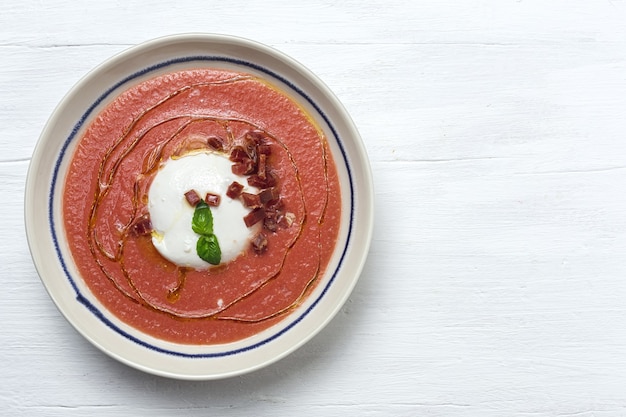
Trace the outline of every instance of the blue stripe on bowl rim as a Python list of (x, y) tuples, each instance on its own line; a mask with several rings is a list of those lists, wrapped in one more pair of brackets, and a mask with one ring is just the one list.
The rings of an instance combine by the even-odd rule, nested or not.
[[(146, 348), (157, 352), (180, 357), (191, 358), (214, 358), (234, 355), (258, 348), (276, 339), (294, 327), (312, 311), (325, 295), (335, 280), (338, 272), (341, 268), (351, 241), (354, 221), (354, 188), (352, 174), (345, 149), (334, 126), (323, 111), (305, 92), (288, 80), (276, 73), (262, 66), (244, 60), (221, 56), (212, 56), (194, 55), (167, 60), (140, 70), (120, 80), (101, 95), (90, 105), (75, 125), (63, 145), (55, 164), (49, 194), (48, 217), (51, 234), (58, 259), (69, 282), (76, 293), (76, 300), (82, 304), (96, 317), (111, 329), (127, 339)], [(345, 244), (338, 264), (330, 279), (319, 295), (306, 310), (285, 328), (263, 340), (245, 347), (214, 353), (201, 353), (193, 354), (162, 348), (147, 342), (127, 332), (114, 323), (96, 306), (83, 295), (71, 275), (61, 252), (54, 219), (54, 197), (61, 163), (65, 156), (68, 148), (88, 118), (101, 103), (118, 88), (142, 76), (175, 64), (194, 62), (194, 61), (209, 62), (223, 62), (251, 68), (266, 74), (282, 82), (304, 99), (314, 108), (330, 129), (338, 145), (348, 173), (349, 184), (350, 210), (349, 226)]]

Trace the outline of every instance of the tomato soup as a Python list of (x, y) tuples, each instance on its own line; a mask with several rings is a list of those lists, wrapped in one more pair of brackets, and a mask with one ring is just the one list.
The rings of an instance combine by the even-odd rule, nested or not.
[[(279, 322), (304, 301), (322, 277), (333, 252), (340, 226), (341, 201), (337, 169), (322, 130), (297, 102), (266, 80), (251, 74), (219, 69), (202, 68), (173, 72), (144, 81), (122, 93), (94, 118), (77, 144), (66, 176), (63, 203), (64, 226), (74, 262), (90, 290), (106, 308), (123, 322), (159, 339), (186, 344), (214, 344), (231, 342), (251, 336)], [(156, 186), (155, 178), (170, 164), (200, 154), (228, 159), (229, 175), (237, 174), (241, 180), (229, 182), (227, 192), (214, 194), (194, 191), (175, 193), (197, 220), (200, 206), (216, 210), (227, 203), (245, 207), (245, 215), (237, 218), (251, 234), (233, 259), (192, 266), (168, 259), (163, 250), (178, 249), (175, 236), (167, 249), (156, 248), (163, 237), (155, 227), (150, 189)], [(230, 228), (214, 215), (215, 237), (225, 245)], [(213, 234), (213, 223), (209, 229), (194, 234), (198, 241)], [(182, 250), (200, 255), (200, 242)], [(198, 182), (192, 167), (185, 177)]]

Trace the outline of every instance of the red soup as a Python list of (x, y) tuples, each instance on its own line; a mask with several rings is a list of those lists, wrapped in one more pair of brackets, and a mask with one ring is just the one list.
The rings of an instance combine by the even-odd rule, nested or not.
[[(186, 344), (211, 344), (231, 342), (251, 336), (277, 323), (302, 303), (321, 279), (333, 251), (339, 230), (341, 204), (337, 171), (323, 132), (300, 106), (286, 94), (264, 80), (249, 74), (216, 69), (195, 69), (169, 73), (140, 83), (120, 95), (94, 118), (77, 144), (65, 182), (63, 202), (64, 225), (75, 264), (89, 288), (104, 306), (122, 321), (159, 339)], [(224, 176), (237, 174), (241, 181), (230, 181), (225, 193), (205, 193), (192, 188), (177, 197), (194, 216), (189, 225), (199, 243), (189, 246), (189, 242), (169, 243), (171, 249), (183, 249), (195, 256), (219, 254), (209, 241), (212, 235), (223, 244), (227, 240), (217, 232), (218, 217), (207, 220), (205, 215), (225, 204), (239, 204), (247, 214), (236, 218), (250, 234), (238, 253), (227, 260), (214, 259), (203, 267), (192, 266), (170, 259), (158, 247), (162, 237), (154, 222), (150, 190), (160, 172), (170, 163), (199, 154), (218, 156), (228, 163)], [(205, 225), (196, 228), (197, 221)]]

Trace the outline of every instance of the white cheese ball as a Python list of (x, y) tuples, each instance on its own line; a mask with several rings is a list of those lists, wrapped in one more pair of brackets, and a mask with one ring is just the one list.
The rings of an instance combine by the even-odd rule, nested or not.
[(208, 192), (221, 196), (221, 201), (218, 207), (210, 207), (213, 217), (213, 231), (218, 240), (222, 254), (221, 263), (226, 263), (240, 255), (248, 246), (252, 238), (258, 231), (258, 227), (247, 228), (243, 219), (251, 209), (245, 208), (239, 199), (232, 199), (225, 194), (233, 180), (244, 186), (243, 192), (259, 193), (257, 188), (248, 186), (246, 178), (233, 174), (231, 170), (232, 162), (223, 154), (201, 152), (166, 161), (156, 174), (148, 192), (148, 208), (153, 229), (152, 242), (161, 255), (178, 266), (199, 269), (205, 269), (212, 266), (197, 255), (196, 246), (199, 236), (192, 229), (192, 220), (195, 209), (186, 200), (185, 193), (194, 189), (203, 200)]

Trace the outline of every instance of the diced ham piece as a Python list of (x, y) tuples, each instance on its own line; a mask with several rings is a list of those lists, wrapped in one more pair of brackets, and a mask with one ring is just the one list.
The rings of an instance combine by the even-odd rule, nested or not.
[(252, 207), (254, 208), (259, 207), (262, 205), (258, 194), (246, 193), (248, 192), (244, 192), (242, 193), (241, 194), (242, 202), (245, 207)]
[(193, 207), (195, 207), (201, 200), (200, 196), (198, 194), (195, 190), (191, 190), (185, 193), (185, 197), (188, 203)]
[(229, 157), (229, 160), (233, 162), (241, 162), (245, 160), (250, 158), (242, 146), (234, 146)]
[(205, 199), (206, 204), (210, 206), (216, 207), (219, 206), (221, 199), (220, 195), (212, 193), (207, 193)]
[(263, 131), (259, 130), (250, 130), (244, 135), (245, 139), (253, 142), (258, 145), (263, 143), (267, 137), (265, 133)]
[(257, 174), (261, 180), (266, 180), (267, 176), (267, 172), (266, 163), (267, 155), (263, 154), (258, 155)]
[(131, 234), (134, 236), (142, 236), (150, 234), (153, 231), (151, 221), (147, 214), (140, 217), (131, 227)]
[(262, 221), (265, 217), (265, 211), (263, 208), (259, 207), (260, 208), (256, 208), (249, 213), (244, 217), (244, 221), (247, 227), (251, 227), (260, 221)]
[(223, 151), (224, 147), (224, 140), (221, 138), (217, 136), (210, 136), (207, 140), (208, 145), (212, 148), (218, 151)]
[(260, 254), (264, 253), (267, 249), (268, 245), (268, 241), (266, 236), (262, 233), (259, 233), (251, 242), (253, 250), (257, 253)]
[(258, 145), (256, 141), (247, 136), (244, 140), (244, 147), (245, 151), (250, 159), (255, 160), (257, 159), (257, 147)]
[(266, 144), (262, 144), (257, 147), (257, 153), (260, 155), (271, 155), (271, 146)]
[(263, 228), (267, 230), (272, 232), (276, 232), (278, 229), (279, 222), (273, 217), (265, 217), (264, 219)]
[(242, 191), (244, 187), (243, 185), (235, 181), (234, 182), (230, 184), (226, 192), (226, 195), (232, 199), (238, 198), (241, 194)]
[(275, 188), (269, 188), (262, 190), (259, 194), (259, 198), (261, 205), (270, 205), (277, 202), (280, 196), (277, 189)]
[(295, 214), (290, 212), (286, 212), (282, 217), (279, 222), (279, 225), (284, 228), (292, 227), (290, 226), (295, 222), (296, 218)]
[(276, 185), (276, 177), (270, 172), (266, 172), (265, 178), (261, 178), (258, 174), (252, 175), (248, 177), (247, 181), (249, 185), (262, 189), (272, 187)]
[(241, 176), (245, 175), (249, 175), (255, 172), (256, 168), (253, 160), (247, 158), (240, 162), (234, 163), (231, 168), (233, 174)]

